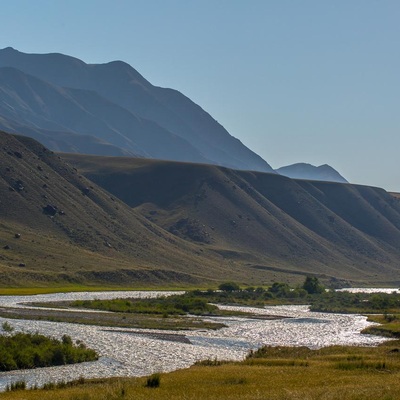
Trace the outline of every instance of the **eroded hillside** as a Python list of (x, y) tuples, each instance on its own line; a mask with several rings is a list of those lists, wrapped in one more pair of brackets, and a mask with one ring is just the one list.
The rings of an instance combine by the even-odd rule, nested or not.
[(346, 280), (365, 281), (370, 283), (399, 282), (400, 238), (400, 201), (380, 188), (346, 184), (311, 181), (298, 181), (273, 174), (232, 170), (214, 166), (156, 161), (128, 158), (61, 155), (86, 176), (139, 212), (150, 221), (187, 242), (200, 244), (205, 248), (214, 250), (226, 258), (242, 262), (247, 271), (269, 271), (273, 275), (285, 271), (294, 274), (314, 273), (326, 278), (334, 277)]
[(0, 133), (0, 270), (0, 284), (13, 285), (69, 284), (138, 285), (153, 285), (185, 284), (222, 278), (225, 272), (219, 269), (222, 257), (215, 253), (205, 250), (180, 239), (152, 223), (121, 201), (81, 175), (59, 157), (32, 139)]

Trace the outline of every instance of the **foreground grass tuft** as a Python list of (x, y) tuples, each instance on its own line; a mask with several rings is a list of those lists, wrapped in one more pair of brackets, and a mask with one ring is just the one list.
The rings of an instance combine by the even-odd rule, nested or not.
[(11, 391), (16, 391), (25, 390), (26, 388), (26, 382), (24, 381), (17, 381), (11, 383), (6, 386), (6, 392)]
[(160, 385), (161, 377), (159, 373), (156, 373), (147, 378), (146, 384), (145, 386), (149, 388), (158, 388)]

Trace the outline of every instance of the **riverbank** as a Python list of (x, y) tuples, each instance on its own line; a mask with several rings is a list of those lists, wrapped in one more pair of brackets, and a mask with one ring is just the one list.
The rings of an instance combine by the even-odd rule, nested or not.
[(249, 400), (263, 400), (267, 398), (271, 400), (303, 399), (312, 400), (322, 399), (331, 400), (342, 399), (351, 400), (400, 399), (400, 371), (399, 340), (375, 347), (341, 346), (329, 347), (314, 351), (302, 348), (276, 348), (240, 362), (232, 362), (203, 366), (199, 365), (186, 369), (159, 375), (159, 387), (147, 387), (148, 378), (112, 379), (83, 382), (59, 389), (11, 392), (1, 394), (0, 398), (7, 400), (23, 399), (30, 400), (52, 400), (56, 398), (60, 400), (107, 400), (111, 399), (142, 400), (152, 399), (157, 400), (218, 400), (222, 399)]

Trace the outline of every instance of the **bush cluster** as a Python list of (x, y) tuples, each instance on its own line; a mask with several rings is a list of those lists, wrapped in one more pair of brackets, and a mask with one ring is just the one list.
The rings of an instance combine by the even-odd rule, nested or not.
[(74, 346), (70, 337), (65, 334), (61, 341), (38, 334), (17, 333), (11, 336), (0, 336), (0, 371), (8, 371), (18, 369), (25, 369), (77, 363), (96, 360), (98, 357), (95, 351), (87, 348), (83, 343)]
[(82, 301), (77, 301), (73, 302), (72, 306), (104, 310), (115, 312), (138, 313), (169, 315), (180, 315), (191, 314), (198, 315), (211, 314), (218, 309), (216, 306), (207, 303), (207, 301), (198, 297), (177, 295), (145, 299), (120, 299), (104, 300)]
[(353, 312), (370, 313), (374, 313), (379, 311), (396, 310), (400, 309), (400, 294), (394, 293), (390, 294), (386, 293), (375, 293), (371, 294), (367, 293), (355, 293), (328, 291), (330, 292), (323, 293), (312, 302), (311, 309), (312, 311), (333, 312), (344, 312), (348, 311)]
[(197, 296), (213, 303), (230, 304), (240, 304), (254, 306), (263, 306), (267, 303), (272, 301), (275, 299), (287, 299), (292, 302), (297, 303), (304, 300), (308, 295), (307, 291), (300, 287), (296, 288), (291, 288), (288, 284), (284, 283), (275, 282), (272, 286), (267, 289), (260, 287), (249, 287), (242, 289), (231, 290), (232, 285), (224, 284), (220, 285), (220, 291), (215, 291), (211, 290), (203, 291), (198, 290), (186, 293), (184, 296), (188, 297), (190, 296), (194, 297)]
[(152, 388), (158, 388), (160, 385), (161, 377), (159, 373), (156, 373), (147, 378), (145, 387)]

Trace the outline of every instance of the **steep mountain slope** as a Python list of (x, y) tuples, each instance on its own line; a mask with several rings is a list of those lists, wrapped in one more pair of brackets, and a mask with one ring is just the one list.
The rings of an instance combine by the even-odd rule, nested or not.
[[(94, 92), (109, 102), (108, 107), (111, 103), (143, 121), (151, 122), (162, 130), (159, 140), (168, 132), (175, 135), (196, 149), (197, 156), (186, 155), (185, 160), (200, 162), (207, 162), (239, 169), (254, 170), (272, 172), (271, 167), (260, 157), (243, 145), (239, 140), (234, 138), (216, 121), (200, 107), (178, 91), (153, 86), (129, 65), (120, 61), (111, 62), (106, 64), (86, 64), (80, 60), (60, 54), (25, 54), (10, 48), (0, 50), (0, 67), (13, 67), (58, 87), (71, 88)], [(175, 152), (167, 156), (153, 156), (152, 146), (164, 147), (162, 143), (153, 142), (151, 146), (143, 146), (142, 150), (150, 156), (173, 160), (183, 160), (182, 156), (178, 159)], [(101, 130), (99, 126), (86, 126), (86, 133), (99, 137)], [(173, 144), (179, 146), (177, 138)], [(107, 112), (103, 106), (102, 113)], [(182, 148), (180, 154), (187, 150)], [(171, 143), (168, 137), (165, 142)], [(120, 146), (118, 143), (110, 142), (115, 145)], [(14, 117), (15, 122), (20, 121)]]
[(345, 183), (349, 182), (342, 176), (333, 168), (326, 164), (317, 167), (310, 164), (302, 163), (297, 163), (288, 166), (282, 167), (276, 170), (275, 171), (281, 175), (289, 177), (295, 179), (302, 179)]
[[(33, 139), (0, 133), (0, 286), (29, 285), (64, 285), (68, 284), (136, 286), (199, 283), (215, 280), (223, 280), (227, 273), (241, 280), (246, 279), (239, 267), (223, 265), (223, 257), (212, 251), (179, 239), (150, 222), (125, 204), (82, 176), (73, 168)], [(258, 274), (258, 279), (264, 279), (262, 274)]]
[[(0, 114), (5, 120), (17, 121), (26, 127), (34, 127), (39, 129), (64, 132), (63, 136), (65, 141), (66, 132), (74, 133), (72, 143), (76, 143), (76, 133), (85, 135), (94, 132), (97, 139), (106, 143), (110, 143), (132, 154), (163, 159), (172, 157), (178, 160), (188, 160), (195, 159), (199, 162), (207, 161), (189, 143), (165, 130), (152, 122), (140, 119), (124, 109), (112, 103), (93, 92), (83, 90), (60, 88), (33, 77), (13, 68), (0, 68)], [(54, 135), (57, 140), (59, 135)], [(79, 138), (85, 143), (84, 138)]]
[(383, 282), (400, 283), (399, 267), (400, 251), (400, 202), (382, 189), (356, 185), (311, 181), (293, 180), (279, 175), (232, 170), (213, 166), (155, 161), (142, 159), (67, 155), (61, 156), (75, 166), (86, 176), (134, 208), (151, 221), (177, 236), (189, 242), (202, 244), (204, 248), (212, 249), (228, 259), (243, 261), (247, 271), (262, 270), (278, 274), (284, 272), (295, 274), (314, 273), (321, 276), (374, 283)]
[(50, 148), (55, 151), (90, 154), (120, 156), (132, 156), (141, 157), (132, 151), (120, 148), (100, 139), (90, 135), (83, 135), (67, 132), (51, 131), (39, 128), (27, 126), (10, 119), (5, 118), (0, 116), (0, 129), (12, 134), (21, 134), (32, 138), (38, 141), (48, 148)]

